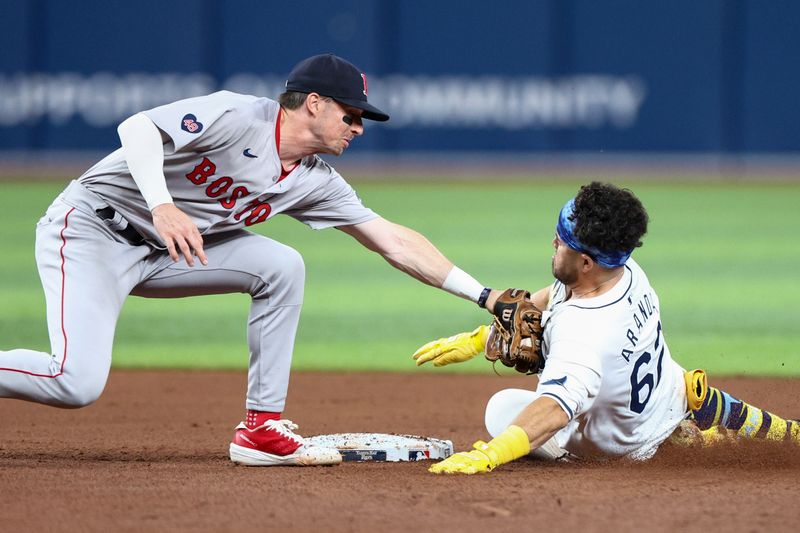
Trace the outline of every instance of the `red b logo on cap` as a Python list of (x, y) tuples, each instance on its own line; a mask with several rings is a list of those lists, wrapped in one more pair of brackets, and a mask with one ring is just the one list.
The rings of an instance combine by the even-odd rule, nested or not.
[(361, 75), (363, 82), (363, 94), (368, 97), (368, 85), (367, 78), (365, 74), (361, 73)]

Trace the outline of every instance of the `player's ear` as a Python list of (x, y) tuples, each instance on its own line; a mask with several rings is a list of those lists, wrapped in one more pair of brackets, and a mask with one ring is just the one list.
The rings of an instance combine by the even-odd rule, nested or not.
[(584, 274), (588, 273), (596, 264), (594, 260), (590, 256), (586, 254), (581, 254), (581, 269)]
[(317, 93), (312, 92), (308, 94), (305, 103), (306, 108), (310, 115), (315, 116), (319, 114), (321, 109), (322, 97)]

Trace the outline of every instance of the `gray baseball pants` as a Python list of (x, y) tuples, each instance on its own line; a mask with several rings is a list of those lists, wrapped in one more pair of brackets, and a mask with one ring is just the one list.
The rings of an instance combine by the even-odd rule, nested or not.
[(45, 294), (51, 353), (22, 349), (0, 351), (0, 397), (15, 398), (62, 407), (82, 407), (95, 401), (103, 391), (110, 370), (114, 332), (122, 305), (129, 294), (153, 298), (172, 298), (210, 294), (247, 293), (252, 299), (247, 331), (250, 356), (246, 405), (248, 409), (281, 412), (285, 403), (294, 341), (302, 303), (305, 271), (302, 259), (298, 251), (273, 240), (242, 229), (203, 237), (209, 265), (203, 267), (198, 261), (192, 269), (182, 260), (174, 264), (167, 252), (145, 244), (133, 245), (119, 233), (121, 219), (102, 220), (96, 211), (109, 206), (99, 197), (74, 181), (52, 204), (36, 227), (36, 260)]

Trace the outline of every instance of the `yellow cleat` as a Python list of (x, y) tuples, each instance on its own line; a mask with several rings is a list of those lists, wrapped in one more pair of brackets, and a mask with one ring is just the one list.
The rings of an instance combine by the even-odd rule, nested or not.
[(736, 432), (727, 429), (721, 426), (714, 426), (705, 430), (700, 430), (694, 422), (686, 420), (682, 422), (670, 438), (670, 442), (679, 446), (699, 446), (703, 447), (712, 446), (725, 443), (733, 443), (737, 441), (737, 437)]
[(710, 446), (727, 443), (733, 443), (737, 441), (738, 437), (735, 431), (729, 430), (721, 426), (714, 426), (711, 428), (700, 432), (701, 442), (703, 446)]
[(455, 454), (440, 462), (433, 465), (429, 468), (429, 472), (436, 474), (465, 474), (470, 475), (479, 473), (490, 472), (497, 466), (492, 460), (488, 454), (480, 449), (488, 446), (484, 441), (478, 441), (473, 445), (475, 449), (468, 452), (462, 452)]

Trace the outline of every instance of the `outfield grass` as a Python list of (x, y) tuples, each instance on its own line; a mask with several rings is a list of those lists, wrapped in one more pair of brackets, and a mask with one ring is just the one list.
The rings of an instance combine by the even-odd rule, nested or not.
[[(795, 269), (800, 258), (800, 185), (627, 183), (643, 200), (651, 215), (651, 231), (634, 257), (645, 268), (661, 299), (664, 328), (674, 357), (687, 367), (705, 367), (714, 374), (793, 375), (800, 373), (800, 287)], [(418, 283), (395, 270), (347, 236), (335, 230), (316, 232), (287, 217), (279, 217), (257, 227), (258, 231), (298, 248), (307, 265), (306, 296), (293, 365), (297, 369), (413, 370), (410, 354), (426, 340), (470, 329), (489, 317), (471, 304)], [(519, 286), (535, 289), (550, 283), (551, 242), (557, 210), (577, 189), (577, 182), (493, 184), (414, 184), (362, 183), (356, 186), (365, 203), (386, 217), (423, 232), (454, 262), (486, 284), (496, 287)], [(128, 299), (117, 329), (114, 363), (117, 367), (247, 368), (245, 329), (248, 300), (243, 294), (174, 300)], [(0, 251), (3, 259), (0, 280), (0, 348), (23, 347), (48, 350), (43, 300), (33, 255), (34, 223), (64, 184), (1, 184), (5, 206), (0, 216)], [(487, 372), (485, 361), (479, 360), (437, 371)]]

